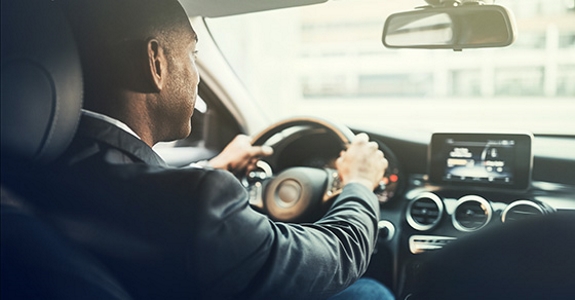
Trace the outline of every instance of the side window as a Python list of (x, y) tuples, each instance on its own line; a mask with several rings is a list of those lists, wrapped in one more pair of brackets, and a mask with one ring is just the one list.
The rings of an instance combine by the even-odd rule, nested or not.
[(180, 140), (176, 141), (175, 147), (205, 147), (205, 128), (206, 116), (208, 113), (208, 107), (206, 103), (202, 98), (198, 96), (196, 102), (194, 112), (192, 118), (192, 133), (187, 138)]
[(160, 143), (154, 146), (154, 150), (170, 165), (178, 167), (189, 165), (191, 163), (212, 158), (220, 152), (237, 134), (242, 133), (241, 127), (226, 108), (211, 91), (208, 87), (200, 82), (199, 92), (192, 120), (192, 132), (187, 138), (172, 142)]
[(196, 108), (192, 120), (192, 133), (187, 139), (179, 141), (176, 146), (191, 146), (202, 147), (218, 153), (237, 135), (244, 132), (244, 131), (237, 121), (227, 108), (205, 82), (200, 82), (198, 99), (196, 102)]

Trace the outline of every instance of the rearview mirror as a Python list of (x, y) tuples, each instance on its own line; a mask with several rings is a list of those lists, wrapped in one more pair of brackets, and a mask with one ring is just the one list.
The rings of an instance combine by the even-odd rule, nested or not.
[(500, 47), (509, 46), (514, 40), (516, 35), (515, 23), (512, 14), (502, 6), (474, 4), (450, 7), (428, 7), (412, 11), (398, 13), (390, 15), (385, 23), (382, 40), (384, 45), (389, 48), (416, 48), (439, 49), (449, 49), (460, 50), (464, 48)]

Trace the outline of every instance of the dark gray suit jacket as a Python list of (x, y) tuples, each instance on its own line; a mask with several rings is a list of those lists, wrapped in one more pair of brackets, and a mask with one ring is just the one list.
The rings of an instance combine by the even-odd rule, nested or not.
[(249, 206), (247, 193), (235, 177), (225, 171), (195, 168), (171, 168), (146, 144), (122, 130), (104, 121), (83, 116), (77, 136), (65, 158), (59, 162), (58, 181), (63, 188), (50, 191), (60, 199), (43, 206), (53, 221), (72, 240), (86, 249), (107, 267), (135, 299), (255, 298), (260, 299), (322, 299), (339, 292), (360, 277), (367, 268), (376, 241), (379, 212), (378, 201), (371, 191), (359, 184), (348, 184), (324, 217), (313, 224), (287, 224), (272, 221)]

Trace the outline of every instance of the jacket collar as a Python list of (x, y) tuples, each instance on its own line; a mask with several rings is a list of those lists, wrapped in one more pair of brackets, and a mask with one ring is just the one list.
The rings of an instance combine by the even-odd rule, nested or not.
[(117, 126), (98, 118), (85, 114), (83, 114), (81, 118), (77, 134), (83, 137), (87, 137), (96, 140), (97, 142), (106, 144), (123, 152), (137, 161), (143, 162), (150, 165), (157, 165), (166, 166), (166, 164), (162, 158), (150, 147), (145, 143), (136, 137)]

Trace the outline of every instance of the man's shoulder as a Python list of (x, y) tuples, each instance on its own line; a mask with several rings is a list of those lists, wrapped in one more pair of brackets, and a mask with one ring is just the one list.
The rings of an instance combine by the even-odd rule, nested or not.
[(146, 144), (135, 136), (115, 125), (97, 118), (87, 115), (83, 115), (80, 121), (77, 133), (70, 147), (63, 157), (68, 163), (73, 164), (83, 161), (87, 159), (104, 161), (115, 164), (142, 162), (153, 165), (165, 165), (163, 159)]

